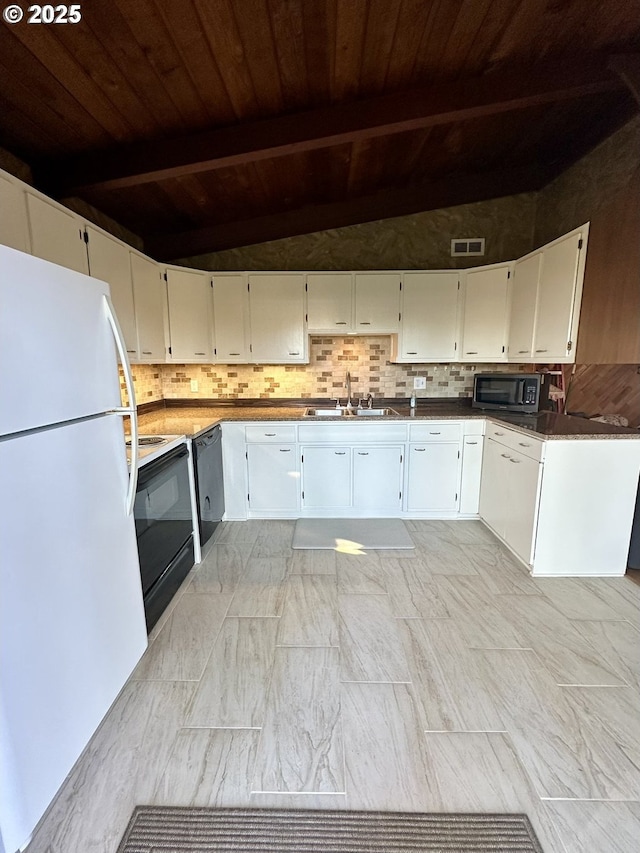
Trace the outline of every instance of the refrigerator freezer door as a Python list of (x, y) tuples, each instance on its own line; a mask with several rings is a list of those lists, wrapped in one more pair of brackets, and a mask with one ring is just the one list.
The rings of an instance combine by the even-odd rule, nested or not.
[(0, 245), (0, 398), (4, 402), (0, 411), (0, 436), (99, 413), (121, 406), (119, 380), (113, 335), (106, 316), (103, 294), (109, 293), (108, 284), (43, 260)]
[(0, 441), (0, 469), (3, 473), (0, 524), (0, 756), (1, 763), (0, 846), (10, 852), (23, 845), (144, 652), (147, 640), (134, 522), (124, 511), (128, 477), (120, 416), (110, 415)]

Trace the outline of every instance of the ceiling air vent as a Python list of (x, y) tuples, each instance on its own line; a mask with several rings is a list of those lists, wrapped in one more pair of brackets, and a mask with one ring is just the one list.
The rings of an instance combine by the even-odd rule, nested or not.
[(485, 238), (472, 238), (468, 239), (451, 239), (451, 257), (468, 256), (483, 256), (485, 253)]

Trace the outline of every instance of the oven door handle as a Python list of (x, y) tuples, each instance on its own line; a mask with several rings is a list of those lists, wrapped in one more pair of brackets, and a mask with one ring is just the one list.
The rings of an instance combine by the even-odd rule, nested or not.
[(133, 511), (137, 487), (139, 467), (138, 426), (137, 410), (134, 383), (123, 334), (119, 325), (110, 297), (105, 294), (104, 296), (106, 313), (114, 338), (120, 361), (122, 365), (129, 404), (129, 407), (119, 407), (113, 410), (112, 413), (129, 416), (131, 431), (131, 458), (129, 480), (125, 501), (126, 515), (132, 515)]

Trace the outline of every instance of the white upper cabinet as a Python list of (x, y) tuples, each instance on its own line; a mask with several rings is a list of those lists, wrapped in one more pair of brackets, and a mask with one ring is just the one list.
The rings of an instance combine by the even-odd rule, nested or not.
[(214, 359), (212, 309), (212, 290), (210, 273), (180, 268), (166, 268), (170, 342), (170, 362), (201, 362), (212, 363)]
[(137, 360), (138, 352), (137, 335), (129, 248), (117, 239), (88, 224), (86, 228), (87, 238), (87, 248), (89, 263), (89, 274), (93, 277), (107, 282), (110, 286), (111, 298), (125, 342), (129, 357)]
[(7, 173), (0, 170), (0, 243), (23, 252), (30, 253), (30, 242), (25, 193), (22, 183)]
[(249, 320), (249, 298), (247, 276), (243, 273), (215, 273), (213, 278), (214, 329), (216, 350), (215, 357), (218, 363), (246, 363), (250, 361)]
[(506, 360), (506, 342), (507, 332), (510, 264), (502, 264), (466, 271), (465, 276), (464, 317), (460, 361), (493, 362)]
[(307, 348), (308, 342), (305, 319), (305, 275), (300, 273), (255, 273), (249, 275), (250, 323), (251, 345), (251, 361), (259, 363), (303, 363), (308, 361)]
[(424, 362), (451, 361), (458, 358), (457, 345), (459, 329), (459, 312), (460, 278), (458, 271), (446, 272), (406, 272), (403, 277), (401, 303), (401, 319), (397, 353), (393, 360), (399, 362)]
[(511, 306), (509, 330), (508, 357), (509, 361), (521, 361), (532, 356), (536, 311), (537, 295), (540, 270), (542, 263), (542, 252), (536, 252), (520, 260), (516, 261), (514, 265), (511, 298)]
[(130, 251), (130, 259), (138, 337), (139, 361), (156, 363), (165, 361), (167, 344), (165, 330), (166, 300), (166, 288), (160, 265), (154, 261), (136, 252)]
[(82, 273), (88, 273), (87, 249), (84, 240), (84, 222), (72, 212), (46, 198), (27, 191), (26, 198), (31, 237), (31, 251), (33, 255)]
[(542, 254), (542, 267), (539, 281), (533, 357), (540, 361), (574, 361), (586, 250), (586, 238), (589, 226), (585, 226), (544, 247)]
[(336, 334), (353, 332), (353, 275), (349, 273), (327, 273), (307, 273), (307, 297), (308, 329), (310, 333), (322, 332)]
[(397, 333), (399, 329), (400, 307), (400, 292), (401, 274), (386, 272), (356, 272), (354, 276), (355, 282), (355, 331), (361, 334)]
[(586, 254), (588, 223), (519, 260), (514, 264), (514, 272), (509, 337), (509, 360), (517, 362), (570, 363), (574, 361)]

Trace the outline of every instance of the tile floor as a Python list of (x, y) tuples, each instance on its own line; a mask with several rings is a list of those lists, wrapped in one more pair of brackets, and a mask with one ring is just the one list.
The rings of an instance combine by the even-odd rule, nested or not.
[(627, 578), (533, 580), (480, 522), (407, 521), (416, 550), (352, 555), (326, 551), (291, 551), (292, 521), (248, 521), (222, 524), (202, 564), (193, 570), (152, 634), (150, 647), (37, 830), (27, 853), (114, 853), (135, 803), (420, 811), (511, 811), (528, 813), (546, 853), (635, 853), (640, 835), (640, 587)]

